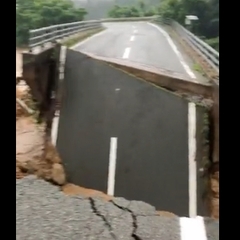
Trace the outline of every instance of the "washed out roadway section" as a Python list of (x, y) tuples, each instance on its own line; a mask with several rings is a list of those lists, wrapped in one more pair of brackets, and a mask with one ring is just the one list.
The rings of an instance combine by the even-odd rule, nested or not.
[[(116, 198), (109, 202), (96, 198), (88, 198), (81, 196), (68, 196), (61, 192), (59, 187), (52, 185), (44, 180), (38, 179), (34, 176), (29, 176), (20, 180), (16, 180), (16, 240), (43, 240), (56, 239), (61, 240), (70, 239), (75, 240), (79, 239), (83, 240), (88, 239), (98, 240), (107, 239), (117, 239), (132, 240), (136, 239), (143, 240), (186, 240), (181, 238), (180, 231), (179, 218), (175, 217), (171, 218), (164, 217), (157, 215), (155, 207), (140, 201), (129, 201), (123, 198)], [(219, 223), (209, 219), (205, 221), (208, 238), (206, 240), (219, 240), (218, 232)]]

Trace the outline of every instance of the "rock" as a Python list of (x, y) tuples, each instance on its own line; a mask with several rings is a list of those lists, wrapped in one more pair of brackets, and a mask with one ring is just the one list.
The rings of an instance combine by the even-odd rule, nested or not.
[(61, 160), (57, 152), (55, 147), (52, 145), (53, 144), (49, 142), (47, 145), (46, 161), (53, 163), (61, 163)]
[(161, 216), (168, 217), (176, 217), (178, 216), (174, 214), (174, 213), (166, 211), (157, 211), (157, 214)]
[(213, 193), (213, 194), (215, 197), (219, 197), (219, 181), (215, 179), (211, 179), (211, 189)]
[(66, 182), (66, 178), (64, 169), (62, 165), (58, 163), (54, 163), (52, 167), (52, 180), (59, 185), (64, 185)]

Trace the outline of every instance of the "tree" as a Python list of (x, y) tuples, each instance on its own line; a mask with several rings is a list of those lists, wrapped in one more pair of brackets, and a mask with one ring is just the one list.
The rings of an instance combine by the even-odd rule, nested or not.
[(152, 16), (157, 13), (157, 10), (153, 7), (147, 8), (144, 2), (143, 1), (139, 1), (137, 6), (120, 6), (116, 5), (109, 11), (108, 16), (112, 18), (116, 18), (133, 17)]
[(17, 0), (16, 17), (16, 39), (18, 45), (27, 44), (28, 40), (28, 34), (30, 29), (33, 29), (52, 25), (57, 24), (67, 23), (77, 21), (82, 21), (87, 13), (85, 9), (79, 8), (75, 8), (71, 0)]
[(158, 13), (156, 8), (155, 7), (151, 7), (151, 8), (145, 11), (144, 16), (148, 17), (149, 15), (149, 17), (152, 16), (159, 14)]
[(142, 14), (144, 16), (146, 11), (146, 7), (144, 2), (143, 1), (139, 1), (139, 7)]
[(108, 12), (109, 17), (113, 18), (117, 18), (134, 17), (140, 17), (140, 11), (135, 7), (134, 6), (130, 7), (121, 7), (117, 5), (115, 5), (109, 12), (109, 14)]
[(164, 18), (170, 18), (184, 25), (186, 15), (195, 15), (200, 19), (193, 23), (194, 25), (194, 33), (202, 37), (208, 38), (213, 38), (216, 40), (210, 41), (215, 44), (218, 40), (219, 32), (219, 0), (162, 0), (160, 5), (158, 9), (159, 14)]

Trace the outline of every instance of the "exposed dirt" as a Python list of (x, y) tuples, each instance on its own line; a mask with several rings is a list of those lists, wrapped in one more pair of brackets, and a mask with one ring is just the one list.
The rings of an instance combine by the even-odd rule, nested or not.
[(212, 168), (211, 170), (210, 177), (210, 197), (209, 201), (210, 205), (211, 217), (214, 218), (219, 219), (219, 168), (218, 163), (215, 163)]
[(62, 190), (65, 194), (70, 195), (76, 195), (80, 194), (87, 197), (96, 197), (96, 196), (101, 198), (102, 199), (106, 201), (109, 201), (113, 199), (114, 198), (102, 192), (96, 190), (85, 188), (72, 184), (69, 183), (62, 187)]
[(54, 147), (49, 143), (45, 145), (44, 142), (44, 125), (38, 125), (32, 117), (24, 117), (19, 118), (16, 122), (16, 178), (21, 178), (29, 174), (35, 174), (40, 177), (46, 180), (51, 181), (59, 185), (62, 185), (66, 183), (66, 180), (64, 170), (61, 164), (61, 161)]

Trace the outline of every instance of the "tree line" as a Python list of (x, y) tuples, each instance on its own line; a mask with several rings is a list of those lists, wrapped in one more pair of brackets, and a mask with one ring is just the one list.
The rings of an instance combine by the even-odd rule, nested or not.
[(108, 16), (111, 18), (116, 18), (133, 17), (145, 17), (152, 16), (158, 14), (158, 10), (157, 8), (153, 6), (149, 6), (143, 1), (139, 1), (137, 5), (133, 6), (122, 6), (116, 5), (109, 11)]
[(144, 1), (139, 1), (137, 5), (133, 6), (120, 6), (116, 5), (108, 13), (109, 17), (139, 17), (148, 16), (159, 15), (164, 18), (172, 19), (178, 22), (183, 25), (185, 25), (185, 19), (186, 15), (196, 15), (198, 18), (198, 20), (193, 22), (191, 31), (198, 36), (203, 39), (214, 48), (218, 51), (219, 49), (219, 0), (159, 0), (159, 6), (147, 6)]
[(76, 8), (71, 0), (17, 0), (16, 3), (16, 45), (19, 46), (28, 44), (29, 30), (48, 26), (58, 24), (73, 22), (78, 21), (82, 21), (87, 13), (84, 8)]

